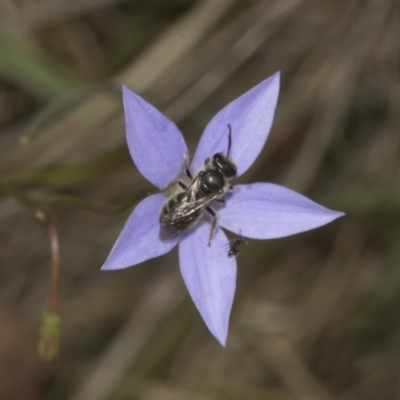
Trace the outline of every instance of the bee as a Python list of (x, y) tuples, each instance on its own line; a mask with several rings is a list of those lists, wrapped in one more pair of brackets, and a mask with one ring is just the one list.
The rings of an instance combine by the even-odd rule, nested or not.
[(233, 257), (231, 256), (235, 256), (236, 257), (239, 253), (239, 249), (238, 251), (239, 246), (243, 243), (246, 243), (246, 240), (241, 236), (238, 237), (233, 239), (229, 241), (229, 247), (228, 256)]
[(224, 193), (232, 187), (229, 182), (236, 175), (237, 167), (230, 158), (232, 128), (228, 123), (228, 149), (227, 154), (219, 153), (214, 154), (211, 159), (207, 158), (204, 162), (204, 168), (193, 178), (189, 170), (187, 159), (184, 157), (184, 165), (185, 173), (191, 181), (190, 185), (186, 186), (184, 182), (178, 180), (177, 182), (182, 191), (175, 196), (169, 199), (163, 207), (160, 216), (160, 240), (167, 241), (180, 235), (198, 222), (201, 216), (206, 212), (210, 214), (212, 218), (211, 228), (208, 245), (210, 245), (212, 237), (217, 226), (217, 216), (214, 210), (209, 206), (215, 201), (225, 202)]

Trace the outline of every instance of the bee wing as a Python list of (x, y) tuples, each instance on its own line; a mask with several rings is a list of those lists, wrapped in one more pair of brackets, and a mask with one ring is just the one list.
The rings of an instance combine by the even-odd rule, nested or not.
[(187, 189), (184, 195), (182, 200), (184, 201), (191, 202), (196, 202), (197, 199), (198, 201), (199, 194), (201, 191), (201, 187), (202, 179), (198, 174), (193, 180), (190, 185)]
[(161, 227), (160, 230), (160, 240), (166, 240), (171, 239), (179, 235), (185, 231), (197, 221), (204, 211), (215, 199), (219, 197), (219, 193), (215, 193), (198, 198), (198, 196), (201, 179), (196, 177), (183, 196), (166, 214), (162, 214), (160, 218)]

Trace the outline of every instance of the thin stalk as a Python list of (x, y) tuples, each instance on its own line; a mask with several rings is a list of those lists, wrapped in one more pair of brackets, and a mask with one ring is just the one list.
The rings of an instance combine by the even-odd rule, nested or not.
[(47, 301), (46, 307), (42, 315), (41, 325), (39, 330), (38, 347), (39, 356), (46, 361), (53, 361), (58, 357), (60, 352), (61, 330), (61, 326), (62, 320), (59, 307), (59, 288), (60, 266), (60, 262), (59, 241), (56, 223), (54, 217), (47, 217), (43, 212), (38, 212), (37, 216), (45, 222), (49, 231), (51, 257), (50, 272), (51, 278), (49, 295)]

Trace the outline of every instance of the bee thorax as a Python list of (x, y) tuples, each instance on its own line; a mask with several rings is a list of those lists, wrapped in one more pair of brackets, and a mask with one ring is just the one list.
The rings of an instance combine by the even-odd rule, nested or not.
[(202, 188), (206, 193), (216, 192), (220, 190), (224, 187), (226, 182), (225, 179), (224, 175), (219, 171), (215, 169), (210, 169), (205, 172), (205, 173), (203, 177), (202, 184)]

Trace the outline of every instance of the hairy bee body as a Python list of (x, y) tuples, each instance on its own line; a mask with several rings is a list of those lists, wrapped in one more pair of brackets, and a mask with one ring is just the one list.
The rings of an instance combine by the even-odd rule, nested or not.
[(187, 159), (184, 156), (186, 175), (192, 180), (189, 186), (185, 185), (182, 181), (177, 181), (182, 191), (168, 200), (161, 210), (160, 217), (160, 239), (166, 241), (176, 237), (183, 233), (197, 223), (206, 210), (213, 218), (211, 229), (209, 244), (216, 228), (217, 218), (216, 214), (209, 206), (218, 199), (222, 200), (224, 194), (230, 187), (229, 181), (236, 175), (237, 167), (229, 157), (231, 142), (231, 126), (228, 125), (229, 133), (228, 150), (227, 155), (220, 153), (214, 154), (212, 158), (204, 160), (204, 167), (193, 179), (186, 163)]
[(202, 179), (202, 175), (199, 175), (195, 177), (190, 186), (184, 191), (169, 199), (162, 209), (160, 217), (160, 225), (161, 223), (160, 236), (161, 240), (168, 240), (180, 235), (196, 223), (210, 204), (220, 196), (224, 192), (220, 191), (210, 194), (204, 193), (201, 189)]

